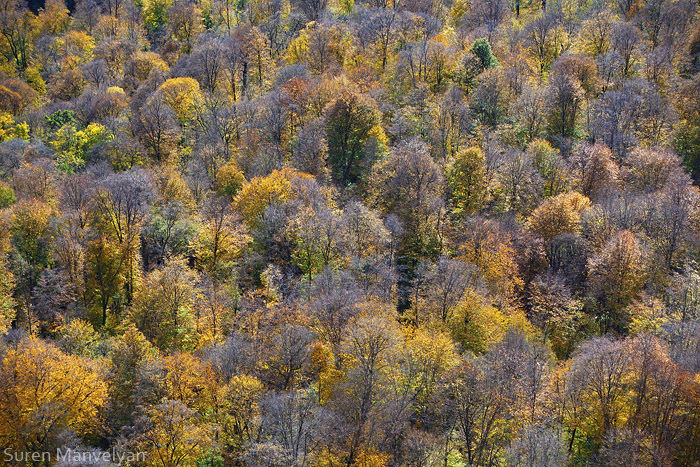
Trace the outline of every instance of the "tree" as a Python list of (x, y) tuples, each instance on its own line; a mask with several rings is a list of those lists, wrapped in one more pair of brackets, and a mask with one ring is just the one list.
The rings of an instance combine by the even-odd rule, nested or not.
[(577, 232), (580, 227), (581, 214), (590, 206), (590, 200), (579, 193), (575, 192), (567, 192), (547, 199), (534, 210), (528, 219), (528, 225), (529, 229), (541, 237), (547, 243), (560, 234)]
[(168, 105), (164, 97), (160, 94), (156, 94), (140, 109), (139, 116), (131, 121), (134, 128), (134, 132), (140, 139), (145, 147), (153, 158), (159, 163), (167, 161), (173, 154), (178, 136), (175, 119), (175, 114)]
[(202, 14), (201, 10), (194, 5), (186, 2), (179, 1), (175, 1), (170, 7), (167, 12), (169, 26), (172, 36), (178, 41), (183, 43), (183, 49), (185, 53), (191, 52), (193, 43), (200, 32)]
[(191, 62), (190, 66), (192, 75), (196, 77), (201, 87), (209, 93), (213, 95), (218, 88), (223, 77), (225, 64), (224, 65), (225, 55), (223, 41), (218, 37), (205, 34), (200, 36), (191, 55)]
[(282, 325), (271, 331), (272, 335), (268, 336), (268, 347), (263, 358), (263, 365), (264, 369), (261, 373), (261, 379), (270, 385), (284, 391), (290, 391), (299, 386), (310, 364), (312, 356), (312, 345), (315, 337), (312, 331), (303, 325), (289, 323)]
[(463, 16), (462, 25), (471, 28), (476, 28), (485, 27), (487, 36), (487, 40), (491, 41), (496, 30), (500, 25), (510, 14), (510, 9), (508, 3), (501, 0), (492, 1), (486, 0), (479, 0), (472, 4), (468, 12)]
[(123, 259), (126, 270), (126, 296), (127, 304), (131, 300), (138, 274), (139, 238), (140, 232), (154, 197), (153, 185), (148, 175), (143, 169), (134, 168), (128, 171), (109, 176), (102, 181), (101, 186), (97, 191), (93, 203), (96, 215), (94, 219), (99, 229), (116, 241), (122, 251)]
[(544, 183), (542, 191), (544, 197), (549, 197), (558, 195), (565, 191), (569, 187), (570, 181), (570, 175), (565, 161), (561, 153), (552, 147), (547, 141), (541, 139), (537, 139), (530, 142), (526, 151), (532, 155), (533, 163)]
[(622, 72), (623, 76), (628, 77), (633, 71), (635, 63), (635, 53), (638, 45), (641, 39), (641, 35), (638, 28), (628, 22), (615, 22), (611, 34), (611, 45), (613, 49), (619, 53), (623, 60), (623, 65)]
[(344, 185), (351, 183), (357, 183), (373, 161), (373, 154), (368, 144), (373, 138), (381, 141), (383, 134), (377, 125), (379, 120), (377, 114), (376, 105), (372, 100), (354, 92), (346, 91), (326, 109), (326, 133), (328, 149), (328, 160), (334, 180)]
[(261, 217), (269, 206), (279, 203), (283, 203), (291, 197), (292, 193), (292, 186), (291, 181), (295, 178), (303, 175), (291, 169), (284, 169), (280, 171), (275, 170), (266, 177), (255, 177), (242, 187), (234, 201), (236, 207), (245, 222), (252, 228), (259, 226)]
[(184, 350), (196, 347), (196, 330), (195, 313), (196, 303), (200, 298), (200, 294), (196, 288), (198, 277), (196, 273), (187, 267), (184, 261), (172, 260), (161, 268), (151, 272), (145, 278), (142, 287), (137, 291), (131, 311), (130, 316), (140, 331), (158, 348), (162, 350), (178, 349)]
[(565, 377), (564, 388), (566, 399), (571, 405), (565, 412), (565, 425), (569, 425), (570, 436), (569, 447), (574, 446), (580, 438), (590, 437), (599, 442), (605, 434), (616, 428), (620, 427), (629, 404), (631, 379), (630, 368), (630, 354), (623, 342), (613, 340), (607, 337), (596, 337), (582, 343), (573, 358), (571, 366)]
[(544, 75), (549, 69), (551, 65), (561, 52), (565, 34), (553, 15), (541, 14), (527, 25), (525, 29), (529, 53), (536, 65), (540, 75)]
[(245, 177), (240, 169), (234, 162), (229, 162), (229, 163), (222, 165), (217, 172), (216, 177), (216, 185), (218, 190), (222, 195), (226, 195), (233, 198), (239, 191), (246, 181)]
[(54, 334), (62, 324), (78, 313), (78, 292), (65, 271), (54, 269), (45, 269), (42, 273), (36, 286), (32, 292), (32, 313), (36, 321), (35, 325), (40, 334), (45, 336)]
[(512, 98), (511, 92), (504, 79), (501, 71), (497, 69), (493, 69), (485, 72), (480, 76), (479, 83), (474, 92), (472, 97), (471, 106), (481, 122), (483, 124), (493, 129), (505, 118)]
[(428, 279), (426, 300), (430, 309), (434, 310), (438, 318), (444, 323), (451, 322), (454, 310), (461, 301), (468, 288), (477, 286), (477, 275), (474, 266), (459, 260), (455, 260), (442, 256), (437, 261), (434, 269), (431, 273), (432, 277)]
[(135, 435), (131, 442), (134, 448), (146, 453), (146, 464), (150, 466), (165, 467), (177, 467), (194, 463), (201, 457), (214, 442), (213, 437), (213, 429), (209, 426), (198, 422), (198, 418), (195, 412), (180, 401), (167, 400), (148, 409), (144, 415), (135, 421)]
[(441, 203), (439, 195), (443, 185), (443, 177), (436, 163), (432, 160), (424, 143), (416, 139), (412, 139), (402, 143), (393, 150), (387, 159), (378, 163), (375, 167), (376, 178), (374, 181), (380, 190), (376, 195), (376, 203), (386, 211), (396, 213), (405, 225), (417, 226), (424, 225), (428, 220), (433, 219)]
[(339, 254), (341, 243), (342, 225), (339, 213), (329, 209), (322, 208), (315, 210), (304, 210), (294, 219), (287, 234), (292, 243), (296, 245), (291, 257), (299, 266), (304, 273), (308, 274), (310, 281), (314, 274), (334, 263)]
[(289, 392), (272, 393), (262, 401), (262, 411), (264, 418), (261, 424), (264, 432), (289, 455), (291, 464), (305, 465), (308, 461), (307, 459), (310, 455), (315, 433), (317, 412), (316, 399), (313, 390), (298, 390)]
[(467, 215), (473, 214), (479, 210), (485, 201), (486, 191), (486, 160), (483, 151), (477, 147), (471, 147), (459, 151), (455, 156), (455, 160), (449, 167), (447, 171), (447, 177), (448, 185), (452, 192), (452, 197), (453, 209), (456, 214)]
[(3, 102), (0, 106), (2, 110), (13, 114), (17, 114), (36, 100), (38, 96), (36, 91), (25, 82), (19, 79), (13, 78), (0, 80), (0, 92), (3, 96)]
[(187, 217), (187, 206), (178, 200), (173, 200), (155, 210), (149, 225), (143, 231), (142, 251), (145, 269), (149, 270), (151, 265), (162, 265), (169, 258), (183, 256), (191, 252), (190, 246), (195, 234), (196, 227), (193, 221)]
[(490, 68), (499, 66), (500, 65), (498, 61), (492, 53), (491, 47), (489, 41), (483, 38), (475, 40), (471, 47), (471, 51), (479, 60), (481, 64), (482, 69), (485, 70)]
[(646, 267), (644, 251), (639, 241), (631, 231), (621, 231), (614, 235), (597, 254), (590, 258), (588, 264), (589, 284), (589, 291), (598, 301), (598, 311), (602, 331), (624, 332), (629, 322), (629, 317), (625, 313), (625, 309), (637, 295), (644, 284)]
[(563, 137), (569, 137), (573, 136), (575, 132), (581, 104), (584, 97), (580, 82), (574, 77), (563, 71), (557, 71), (550, 75), (547, 87), (547, 97), (549, 104), (548, 123), (551, 133)]
[(60, 446), (58, 440), (62, 431), (71, 430), (80, 435), (95, 434), (98, 411), (105, 403), (107, 388), (100, 371), (88, 359), (64, 354), (53, 345), (37, 338), (25, 337), (11, 347), (5, 348), (0, 365), (0, 409), (0, 441), (14, 451), (49, 452)]
[(514, 260), (514, 248), (510, 236), (500, 228), (498, 224), (484, 218), (476, 218), (466, 219), (463, 226), (465, 235), (461, 238), (459, 247), (460, 259), (477, 266), (484, 280), (494, 299), (503, 303), (509, 300), (515, 288), (520, 282), (517, 273), (517, 266)]
[(227, 197), (215, 196), (208, 200), (204, 210), (204, 223), (195, 240), (194, 247), (197, 267), (216, 278), (223, 278), (230, 272), (235, 260), (248, 239), (236, 224), (236, 217), (232, 209), (231, 203)]
[(128, 324), (123, 334), (119, 337), (114, 350), (110, 356), (109, 367), (110, 371), (108, 392), (109, 398), (107, 410), (110, 416), (110, 422), (107, 427), (114, 432), (120, 430), (122, 426), (131, 424), (136, 410), (136, 396), (137, 376), (142, 366), (156, 357), (158, 352), (138, 330), (133, 324)]
[(165, 81), (159, 88), (157, 92), (161, 95), (164, 102), (174, 113), (180, 125), (184, 125), (194, 118), (196, 107), (202, 98), (200, 91), (199, 84), (194, 78), (172, 78)]
[(381, 254), (385, 249), (388, 242), (389, 233), (381, 222), (381, 218), (376, 211), (371, 210), (361, 203), (353, 201), (344, 206), (342, 216), (343, 242), (351, 257), (360, 258), (370, 257)]
[(292, 165), (297, 171), (308, 173), (317, 177), (321, 181), (328, 178), (328, 169), (326, 164), (328, 156), (328, 148), (325, 125), (321, 119), (315, 119), (302, 126), (297, 132), (292, 157)]
[(20, 0), (10, 0), (4, 1), (0, 9), (0, 34), (2, 38), (3, 52), (7, 60), (12, 62), (17, 71), (24, 72), (29, 65), (31, 49), (33, 44), (33, 39), (37, 32), (35, 27), (36, 17), (33, 13), (28, 10), (26, 3)]
[(583, 22), (581, 32), (581, 39), (586, 50), (595, 57), (604, 53), (610, 48), (612, 29), (613, 16), (608, 9), (604, 8), (591, 13), (590, 18)]
[(546, 124), (546, 114), (545, 110), (547, 106), (545, 89), (541, 88), (534, 88), (529, 86), (525, 86), (516, 101), (511, 111), (514, 115), (518, 131), (526, 142), (543, 135)]
[(355, 305), (361, 300), (356, 285), (349, 275), (339, 273), (327, 267), (313, 279), (311, 299), (309, 305), (314, 322), (314, 328), (321, 339), (325, 341), (333, 353), (335, 368), (342, 368), (344, 357), (342, 343), (346, 336), (348, 327), (359, 312)]
[(541, 184), (541, 180), (538, 173), (535, 169), (532, 158), (526, 152), (515, 149), (510, 149), (505, 155), (496, 175), (499, 190), (502, 197), (503, 206), (505, 210), (512, 210), (516, 212), (526, 212), (535, 204)]
[(69, 174), (82, 170), (85, 166), (87, 156), (92, 148), (109, 140), (112, 136), (104, 126), (95, 123), (91, 123), (83, 130), (77, 130), (75, 126), (70, 124), (63, 126), (56, 131), (55, 138), (48, 143), (58, 152), (57, 162), (60, 169)]
[(625, 161), (628, 169), (625, 175), (626, 181), (632, 184), (636, 190), (643, 192), (656, 192), (663, 189), (668, 183), (677, 180), (682, 183), (684, 176), (681, 172), (680, 167), (680, 162), (676, 154), (666, 150), (655, 150), (649, 149), (637, 148), (628, 155)]
[(115, 241), (104, 235), (98, 235), (88, 244), (86, 259), (88, 266), (86, 285), (90, 294), (97, 303), (101, 312), (101, 323), (103, 327), (107, 324), (108, 310), (112, 309), (116, 314), (120, 311), (121, 297), (126, 281), (126, 277), (128, 273), (128, 260), (125, 256), (124, 252)]
[(345, 346), (354, 363), (350, 370), (344, 392), (343, 405), (340, 409), (348, 423), (347, 432), (348, 437), (347, 452), (342, 463), (348, 467), (353, 465), (362, 451), (373, 444), (375, 434), (372, 420), (381, 406), (382, 375), (389, 371), (389, 358), (393, 349), (397, 344), (397, 335), (393, 324), (381, 315), (361, 319), (350, 329)]
[(325, 10), (327, 6), (327, 0), (299, 0), (299, 6), (307, 18), (311, 21), (318, 21), (321, 17)]
[[(694, 242), (695, 232), (690, 223), (698, 205), (698, 193), (696, 189), (690, 186), (686, 178), (679, 174), (671, 179), (665, 187), (657, 193), (659, 197), (657, 201), (650, 206), (650, 210), (644, 226), (651, 240), (654, 247), (660, 255), (666, 268), (672, 268), (683, 262), (688, 247)], [(656, 175), (661, 175), (659, 170)]]
[(409, 305), (414, 269), (422, 259), (433, 258), (439, 254), (441, 243), (441, 231), (443, 216), (443, 202), (440, 196), (444, 182), (441, 170), (429, 154), (426, 145), (417, 139), (409, 139), (393, 149), (388, 158), (376, 164), (373, 171), (372, 184), (375, 188), (371, 194), (373, 204), (386, 213), (394, 213), (405, 227), (407, 234), (402, 237), (397, 253), (400, 263), (407, 268), (399, 286), (401, 304), (399, 308), (406, 309)]
[(592, 146), (588, 145), (581, 145), (575, 152), (568, 162), (572, 166), (577, 190), (585, 196), (595, 201), (608, 192), (612, 191), (616, 188), (619, 178), (620, 171), (613, 159), (611, 151), (606, 147), (599, 145)]
[(52, 249), (51, 228), (49, 221), (51, 210), (50, 206), (38, 200), (30, 200), (15, 206), (13, 224), (10, 234), (10, 240), (13, 247), (13, 251), (10, 257), (16, 278), (17, 294), (23, 313), (24, 320), (30, 332), (36, 331), (33, 320), (31, 302), (31, 293), (38, 283), (42, 271), (52, 263)]
[(0, 279), (0, 336), (4, 335), (10, 329), (16, 314), (16, 304), (12, 294), (15, 284), (15, 279), (13, 274), (8, 268), (6, 263), (2, 262), (0, 265), (0, 274), (2, 274), (2, 279)]
[(583, 336), (585, 321), (583, 314), (583, 302), (572, 293), (563, 276), (549, 272), (537, 277), (529, 286), (528, 306), (529, 305), (528, 317), (530, 321), (541, 329), (545, 337), (551, 343), (552, 351), (560, 358), (566, 358), (573, 352), (578, 341)]
[(515, 467), (537, 466), (546, 467), (555, 467), (565, 464), (566, 456), (562, 440), (559, 436), (555, 429), (551, 429), (540, 426), (533, 426), (525, 429), (514, 441), (511, 445), (509, 452), (511, 460), (510, 466)]
[(440, 405), (438, 409), (450, 429), (455, 435), (455, 440), (462, 460), (471, 465), (482, 466), (491, 465), (504, 447), (505, 436), (501, 425), (507, 409), (505, 398), (496, 388), (496, 381), (489, 381), (485, 372), (478, 361), (465, 360), (456, 368), (444, 376), (440, 382), (439, 397), (435, 402)]

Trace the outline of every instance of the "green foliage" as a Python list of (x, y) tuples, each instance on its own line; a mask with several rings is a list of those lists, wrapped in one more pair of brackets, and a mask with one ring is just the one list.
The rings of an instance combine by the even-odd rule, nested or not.
[(167, 12), (172, 2), (168, 0), (148, 0), (143, 11), (144, 21), (144, 26), (149, 33), (153, 34), (159, 31), (167, 22)]
[(50, 115), (46, 115), (45, 119), (51, 130), (56, 130), (66, 125), (71, 124), (75, 125), (76, 121), (74, 117), (74, 111), (70, 110), (58, 110)]
[(0, 183), (0, 209), (8, 207), (13, 204), (17, 201), (14, 190), (11, 187), (4, 183)]
[(56, 132), (53, 138), (49, 143), (57, 152), (57, 157), (58, 167), (69, 175), (85, 168), (86, 157), (90, 150), (97, 145), (110, 140), (114, 136), (105, 127), (97, 123), (91, 123), (83, 130), (77, 130), (74, 124), (66, 124), (60, 127)]
[(478, 38), (472, 45), (470, 51), (479, 59), (482, 70), (484, 70), (495, 67), (500, 66), (500, 64), (492, 53), (491, 46), (488, 40), (484, 38)]
[(328, 160), (334, 180), (343, 185), (360, 181), (371, 160), (372, 155), (367, 145), (372, 137), (380, 139), (384, 136), (376, 127), (379, 121), (375, 105), (372, 101), (354, 93), (345, 93), (327, 109), (326, 131), (328, 147)]
[(684, 165), (686, 166), (696, 183), (700, 180), (700, 126), (687, 124), (679, 126), (677, 134), (675, 144), (678, 154), (682, 157)]

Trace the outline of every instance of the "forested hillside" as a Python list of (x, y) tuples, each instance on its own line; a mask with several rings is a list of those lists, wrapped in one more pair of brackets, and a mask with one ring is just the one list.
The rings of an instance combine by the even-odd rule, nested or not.
[[(0, 0), (0, 455), (8, 465), (113, 466), (121, 459), (96, 458), (105, 453), (144, 453), (128, 464), (137, 467), (411, 467), (560, 466), (661, 467), (700, 466), (700, 193), (694, 181), (700, 180), (700, 5), (694, 0), (80, 0), (69, 11), (62, 0), (49, 0), (35, 15), (22, 0)], [(34, 459), (28, 454), (69, 448), (97, 455), (94, 460)]]

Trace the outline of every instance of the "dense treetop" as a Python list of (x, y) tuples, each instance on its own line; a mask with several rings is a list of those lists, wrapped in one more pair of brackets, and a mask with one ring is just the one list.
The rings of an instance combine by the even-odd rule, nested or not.
[(79, 0), (71, 12), (61, 0), (49, 0), (35, 15), (22, 0), (0, 0), (0, 444), (13, 452), (116, 449), (147, 454), (138, 467), (232, 466), (267, 467), (697, 466), (700, 462), (700, 195), (695, 182), (700, 181), (700, 6), (691, 0)]

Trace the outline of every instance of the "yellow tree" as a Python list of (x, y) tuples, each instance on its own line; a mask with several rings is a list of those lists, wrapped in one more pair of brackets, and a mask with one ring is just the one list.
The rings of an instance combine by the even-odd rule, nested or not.
[(264, 393), (264, 386), (257, 378), (243, 374), (233, 377), (223, 388), (224, 396), (222, 409), (216, 413), (216, 421), (221, 428), (221, 439), (226, 455), (233, 458), (239, 454), (246, 443), (252, 440), (256, 432), (256, 422), (260, 414), (260, 402)]
[(218, 397), (225, 392), (217, 380), (213, 365), (209, 362), (198, 358), (191, 353), (175, 352), (171, 354), (141, 366), (140, 371), (137, 375), (137, 388), (136, 399), (137, 405), (146, 406), (152, 406), (165, 399), (183, 402), (188, 407), (195, 410), (202, 415), (211, 414), (219, 409), (218, 405), (223, 404), (223, 397)]
[(259, 224), (261, 217), (269, 206), (276, 203), (281, 203), (291, 198), (293, 193), (292, 188), (292, 180), (301, 177), (310, 177), (309, 175), (300, 173), (293, 169), (287, 168), (280, 170), (275, 170), (266, 177), (255, 177), (248, 183), (243, 186), (236, 197), (234, 203), (237, 209), (248, 226), (255, 229)]
[(219, 168), (216, 174), (216, 190), (223, 195), (234, 197), (245, 183), (246, 181), (244, 174), (234, 161), (230, 161)]
[(486, 160), (483, 151), (477, 147), (471, 147), (462, 150), (457, 153), (454, 160), (447, 170), (447, 181), (452, 193), (452, 197), (453, 209), (455, 213), (469, 215), (479, 210), (483, 204), (487, 186), (486, 179)]
[(514, 250), (510, 236), (492, 221), (478, 218), (469, 221), (464, 242), (459, 248), (460, 254), (460, 259), (477, 266), (483, 277), (494, 299), (502, 304), (507, 303), (513, 298), (513, 294), (522, 282), (517, 273), (517, 266), (514, 259)]
[(15, 284), (14, 276), (11, 271), (7, 268), (5, 261), (0, 261), (0, 335), (2, 335), (10, 329), (12, 321), (14, 320), (16, 311), (15, 308), (15, 302), (12, 294)]
[(166, 80), (160, 87), (159, 90), (165, 102), (175, 113), (177, 119), (182, 125), (186, 124), (194, 118), (197, 104), (202, 100), (199, 84), (195, 79), (187, 77), (180, 77)]
[(68, 428), (80, 435), (95, 433), (98, 411), (105, 403), (107, 388), (102, 376), (90, 361), (76, 356), (66, 355), (50, 343), (34, 338), (27, 338), (6, 349), (0, 363), (0, 445), (19, 451), (48, 451), (55, 448), (59, 434)]
[(187, 266), (183, 260), (172, 260), (163, 267), (148, 274), (144, 281), (143, 287), (138, 290), (130, 313), (131, 317), (141, 332), (145, 334), (159, 349), (184, 349), (194, 347), (197, 337), (195, 331), (195, 307), (200, 295), (195, 285), (198, 279), (198, 274)]
[(561, 194), (546, 200), (535, 209), (527, 220), (528, 229), (542, 238), (545, 242), (549, 242), (558, 235), (565, 233), (577, 232), (580, 227), (581, 215), (591, 204), (589, 199), (577, 192), (570, 192)]
[(216, 196), (209, 199), (204, 209), (203, 224), (194, 241), (194, 247), (197, 267), (201, 270), (206, 272), (216, 279), (222, 279), (227, 276), (243, 248), (250, 239), (242, 229), (231, 208), (231, 203), (228, 197)]

